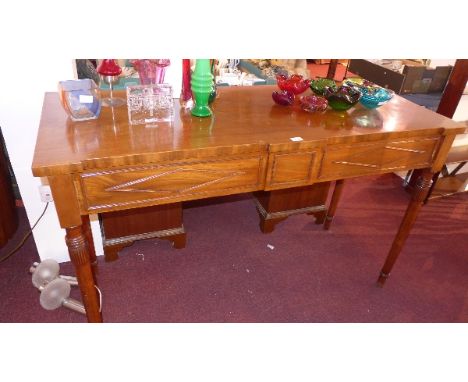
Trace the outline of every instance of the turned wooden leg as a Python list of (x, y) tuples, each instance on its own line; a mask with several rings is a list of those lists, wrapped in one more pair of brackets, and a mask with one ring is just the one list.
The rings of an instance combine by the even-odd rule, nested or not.
[(335, 181), (335, 186), (330, 204), (324, 224), (324, 229), (327, 230), (329, 229), (337, 208), (343, 189), (344, 185), (344, 181), (343, 179)]
[(90, 259), (90, 249), (87, 238), (82, 226), (75, 226), (70, 228), (66, 228), (66, 242), (69, 252), (71, 260), (75, 268), (79, 286), (87, 316), (88, 322), (102, 322), (102, 317), (100, 311), (98, 293), (95, 287), (95, 282)]
[(89, 215), (84, 215), (81, 217), (82, 221), (82, 228), (87, 241), (88, 245), (90, 260), (92, 267), (92, 269), (95, 276), (98, 273), (97, 258), (95, 250), (93, 238), (90, 223)]
[(423, 204), (432, 182), (433, 173), (429, 169), (425, 169), (420, 176), (415, 184), (411, 200), (408, 206), (398, 231), (380, 274), (377, 282), (382, 288), (391, 271), (393, 266), (397, 259), (414, 223)]
[(331, 79), (333, 80), (335, 76), (337, 68), (338, 63), (338, 59), (331, 59), (329, 65), (326, 78)]

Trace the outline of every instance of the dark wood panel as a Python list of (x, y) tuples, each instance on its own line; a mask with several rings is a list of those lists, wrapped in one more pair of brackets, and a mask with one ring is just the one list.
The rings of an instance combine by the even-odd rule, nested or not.
[(134, 235), (173, 228), (179, 228), (182, 224), (182, 212), (181, 203), (170, 204), (136, 209), (134, 209), (104, 213), (100, 214), (101, 227), (107, 239), (122, 237), (123, 236)]
[(441, 114), (447, 117), (452, 118), (456, 110), (468, 80), (468, 59), (458, 59), (455, 63), (447, 84), (445, 88), (437, 110), (437, 113)]
[(2, 138), (0, 135), (0, 213), (0, 247), (4, 246), (17, 230), (18, 224), (18, 218), (13, 190), (8, 167), (6, 153), (4, 152)]

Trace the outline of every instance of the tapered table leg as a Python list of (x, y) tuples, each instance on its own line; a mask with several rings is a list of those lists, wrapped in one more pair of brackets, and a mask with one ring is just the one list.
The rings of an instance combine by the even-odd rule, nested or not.
[(79, 286), (87, 316), (88, 322), (102, 322), (102, 316), (101, 316), (97, 289), (95, 287), (95, 281), (91, 266), (90, 249), (87, 238), (82, 226), (73, 226), (75, 227), (66, 228), (66, 242), (69, 252), (71, 260), (75, 268)]
[(331, 201), (327, 213), (324, 224), (324, 229), (327, 230), (330, 228), (331, 224), (337, 208), (343, 190), (344, 184), (344, 180), (342, 179), (336, 181)]
[(416, 219), (419, 212), (423, 204), (432, 182), (433, 173), (429, 169), (425, 169), (421, 174), (417, 180), (413, 191), (412, 198), (408, 206), (398, 231), (384, 265), (381, 271), (377, 282), (382, 288), (391, 271), (393, 266), (396, 261)]

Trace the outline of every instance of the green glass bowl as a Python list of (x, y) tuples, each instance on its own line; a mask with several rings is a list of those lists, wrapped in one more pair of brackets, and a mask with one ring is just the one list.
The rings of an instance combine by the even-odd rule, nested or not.
[(336, 83), (334, 80), (325, 78), (319, 78), (321, 79), (312, 80), (310, 84), (310, 87), (313, 92), (318, 95), (323, 96), (326, 88), (329, 87), (336, 89), (337, 87)]

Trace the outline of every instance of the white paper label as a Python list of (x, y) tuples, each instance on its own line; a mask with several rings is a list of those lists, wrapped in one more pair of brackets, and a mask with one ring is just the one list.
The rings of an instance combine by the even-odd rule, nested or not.
[(83, 104), (88, 104), (93, 103), (93, 96), (91, 95), (80, 95), (79, 98), (79, 102)]
[(290, 140), (296, 142), (303, 141), (303, 138), (301, 137), (293, 137), (291, 138), (290, 139)]

